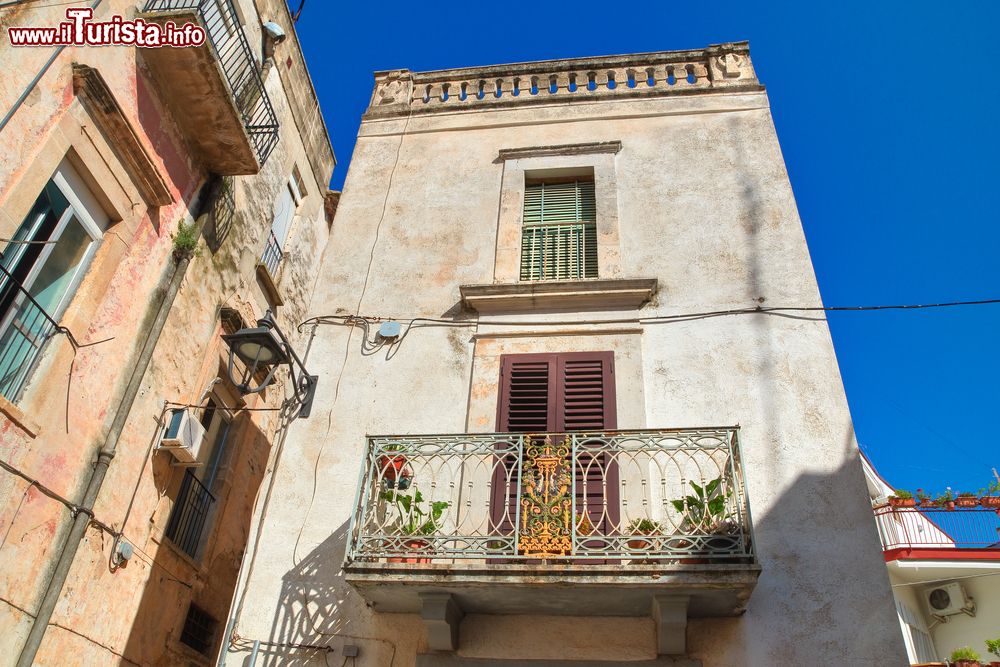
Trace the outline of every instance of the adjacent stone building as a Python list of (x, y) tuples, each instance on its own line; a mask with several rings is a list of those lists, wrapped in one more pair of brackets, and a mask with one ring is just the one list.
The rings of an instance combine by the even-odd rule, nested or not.
[[(141, 18), (149, 23), (196, 23), (208, 32), (204, 45), (186, 48), (11, 46), (7, 26), (54, 26), (66, 19), (66, 3), (27, 3), (1, 8), (0, 87), (0, 334), (0, 664), (141, 665), (212, 664), (223, 637), (258, 491), (280, 453), (282, 426), (296, 416), (286, 370), (261, 393), (241, 396), (230, 377), (224, 334), (251, 326), (269, 310), (296, 347), (304, 344), (295, 327), (305, 316), (337, 199), (327, 188), (335, 160), (285, 1), (277, 0), (94, 0), (94, 21)], [(181, 418), (206, 430), (198, 448), (161, 449), (161, 438)]]
[(782, 310), (822, 305), (765, 93), (743, 42), (693, 50), (424, 72), (378, 72), (304, 328), (310, 338), (308, 365), (322, 371), (312, 418), (292, 424), (244, 566), (225, 664), (461, 665), (687, 665), (902, 664), (905, 659), (833, 346), (823, 313)]

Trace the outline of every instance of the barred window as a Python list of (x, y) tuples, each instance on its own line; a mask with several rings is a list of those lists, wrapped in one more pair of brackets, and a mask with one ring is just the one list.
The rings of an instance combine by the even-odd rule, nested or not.
[(595, 192), (593, 180), (570, 180), (572, 181), (528, 183), (525, 188), (520, 276), (521, 281), (556, 280), (598, 277)]

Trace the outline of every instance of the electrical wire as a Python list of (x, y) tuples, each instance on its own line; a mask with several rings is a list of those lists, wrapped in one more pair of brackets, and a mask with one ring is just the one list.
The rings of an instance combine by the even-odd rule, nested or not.
[(645, 317), (619, 318), (581, 321), (567, 320), (532, 321), (522, 320), (514, 321), (494, 320), (479, 318), (468, 321), (424, 316), (398, 317), (347, 315), (322, 315), (309, 318), (300, 323), (299, 327), (314, 324), (352, 325), (361, 318), (370, 322), (392, 321), (413, 323), (420, 322), (436, 323), (460, 327), (474, 327), (482, 325), (513, 326), (536, 326), (601, 324), (653, 323), (733, 315), (793, 312), (860, 312), (894, 310), (912, 310), (1000, 304), (1000, 298), (992, 299), (956, 301), (922, 304), (901, 304), (860, 306), (761, 306), (693, 312)]

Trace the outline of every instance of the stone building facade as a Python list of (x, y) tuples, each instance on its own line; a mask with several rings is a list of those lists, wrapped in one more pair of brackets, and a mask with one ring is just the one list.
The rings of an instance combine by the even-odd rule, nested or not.
[(323, 370), (312, 418), (292, 425), (245, 563), (226, 663), (396, 665), (679, 665), (902, 664), (906, 654), (892, 619), (893, 601), (872, 522), (847, 403), (823, 312), (800, 313), (782, 309), (822, 305), (768, 103), (744, 42), (694, 50), (425, 72), (377, 72), (309, 313), (310, 365)]
[[(327, 240), (337, 196), (327, 190), (335, 159), (286, 4), (279, 0), (146, 1), (94, 0), (92, 21), (194, 22), (206, 30), (207, 42), (190, 48), (11, 46), (6, 28), (54, 26), (66, 20), (65, 3), (32, 3), (0, 8), (1, 58), (0, 199), (0, 488), (0, 663), (52, 665), (210, 665), (222, 640), (259, 488), (279, 456), (282, 428), (295, 415), (284, 399), (292, 393), (285, 371), (262, 393), (240, 397), (228, 374), (228, 351), (220, 335), (252, 325), (269, 309), (296, 347), (304, 344), (295, 327), (304, 317), (317, 277), (313, 269)], [(193, 462), (158, 446), (164, 429), (184, 405), (191, 420), (207, 430)]]

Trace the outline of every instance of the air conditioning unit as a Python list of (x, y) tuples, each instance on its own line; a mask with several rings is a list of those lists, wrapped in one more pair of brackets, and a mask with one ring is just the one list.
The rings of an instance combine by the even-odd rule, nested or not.
[(929, 611), (933, 616), (943, 620), (948, 616), (964, 613), (970, 616), (975, 616), (976, 605), (973, 599), (969, 597), (963, 587), (958, 582), (953, 582), (926, 589), (924, 592)]
[(196, 466), (201, 465), (198, 460), (199, 452), (205, 436), (205, 429), (192, 411), (186, 408), (170, 410), (168, 420), (157, 448), (170, 451), (177, 461), (177, 465), (188, 466)]

